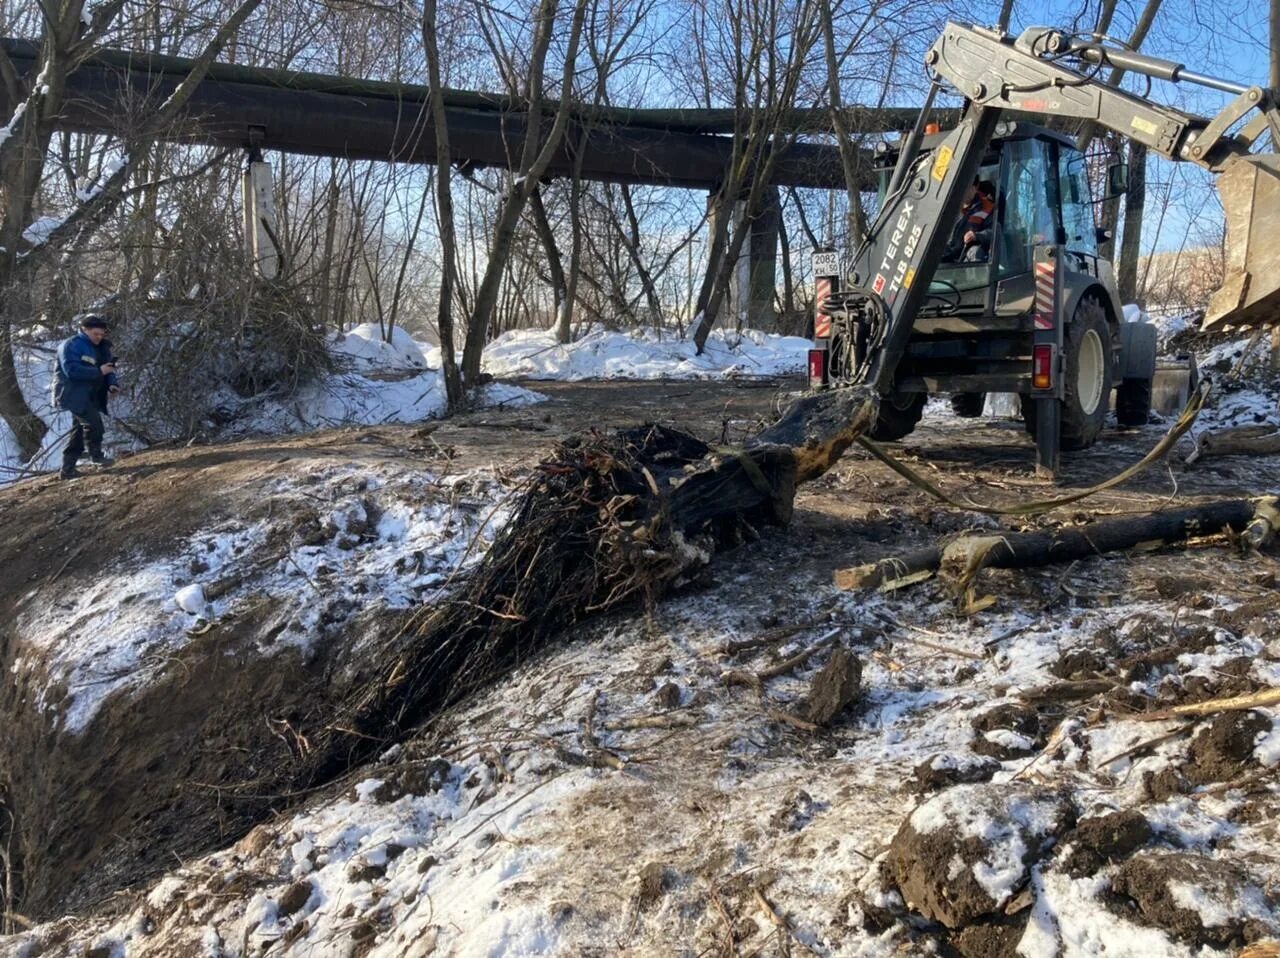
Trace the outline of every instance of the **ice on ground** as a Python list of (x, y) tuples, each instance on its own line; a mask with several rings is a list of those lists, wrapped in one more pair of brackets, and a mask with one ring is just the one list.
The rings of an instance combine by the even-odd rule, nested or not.
[(726, 377), (769, 377), (801, 373), (806, 367), (810, 341), (801, 337), (781, 336), (748, 329), (740, 331), (713, 330), (700, 357), (692, 340), (646, 327), (624, 332), (607, 330), (596, 327), (568, 345), (558, 344), (553, 331), (515, 330), (504, 333), (484, 350), (484, 369), (494, 376), (573, 381), (589, 379), (700, 379)]

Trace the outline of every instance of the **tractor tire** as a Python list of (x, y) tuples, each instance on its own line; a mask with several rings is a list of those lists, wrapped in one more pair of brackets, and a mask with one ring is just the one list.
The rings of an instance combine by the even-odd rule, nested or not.
[(870, 438), (880, 441), (896, 441), (912, 433), (922, 416), (927, 399), (926, 393), (895, 393), (881, 399), (876, 420), (869, 432)]
[[(1064, 394), (1062, 405), (1060, 442), (1062, 450), (1075, 451), (1086, 449), (1094, 444), (1102, 431), (1109, 408), (1112, 385), (1111, 368), (1111, 335), (1106, 310), (1096, 295), (1085, 295), (1078, 303), (1074, 314), (1064, 333), (1065, 371)], [(1021, 412), (1026, 431), (1034, 438), (1036, 434), (1035, 401), (1025, 394), (1021, 399)]]
[(1124, 379), (1116, 390), (1115, 410), (1118, 423), (1123, 426), (1132, 427), (1144, 426), (1148, 423), (1152, 404), (1152, 379)]
[(1079, 302), (1072, 318), (1064, 332), (1065, 377), (1061, 424), (1061, 448), (1068, 451), (1086, 449), (1094, 444), (1102, 431), (1109, 410), (1112, 385), (1112, 363), (1111, 334), (1107, 313), (1100, 299), (1094, 295), (1085, 295)]
[(952, 409), (956, 416), (963, 418), (978, 418), (982, 416), (985, 407), (986, 393), (982, 392), (964, 392), (951, 394), (950, 401)]

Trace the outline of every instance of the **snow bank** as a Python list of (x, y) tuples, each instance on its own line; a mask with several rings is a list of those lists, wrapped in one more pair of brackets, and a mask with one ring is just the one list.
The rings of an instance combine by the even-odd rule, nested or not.
[[(385, 380), (358, 373), (340, 373), (304, 387), (286, 398), (244, 400), (227, 390), (220, 398), (234, 423), (229, 431), (233, 435), (262, 434), (286, 434), (351, 425), (378, 425), (419, 422), (444, 415), (447, 403), (443, 374), (437, 369), (426, 369), (404, 378)], [(515, 407), (535, 404), (546, 399), (540, 394), (511, 384), (493, 383), (480, 388), (479, 404), (486, 407)]]
[(428, 367), (427, 354), (431, 347), (413, 338), (411, 334), (399, 327), (393, 328), (391, 342), (385, 342), (381, 329), (377, 325), (366, 323), (355, 327), (346, 333), (336, 333), (331, 337), (330, 348), (333, 354), (366, 366), (387, 370), (410, 369), (424, 369)]
[(484, 352), (484, 370), (495, 376), (574, 381), (589, 379), (701, 379), (725, 377), (767, 377), (796, 374), (805, 370), (810, 340), (747, 330), (738, 333), (714, 329), (701, 356), (697, 356), (694, 342), (646, 327), (621, 333), (596, 328), (569, 345), (558, 344), (552, 331), (516, 330), (501, 334)]

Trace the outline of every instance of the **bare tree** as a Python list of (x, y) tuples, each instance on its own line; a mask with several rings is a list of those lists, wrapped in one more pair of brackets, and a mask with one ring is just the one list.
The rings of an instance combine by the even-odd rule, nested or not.
[[(546, 139), (541, 136), (541, 107), (544, 91), (544, 72), (547, 55), (556, 26), (557, 0), (540, 0), (526, 75), (523, 82), (523, 98), (527, 111), (527, 122), (523, 147), (514, 178), (508, 184), (502, 198), (485, 268), (469, 318), (461, 370), (464, 383), (473, 388), (479, 381), (481, 360), (513, 240), (525, 206), (560, 145), (568, 125), (573, 93), (573, 77), (588, 0), (575, 0), (565, 52), (559, 103)], [(503, 66), (509, 69), (512, 63), (509, 59)]]
[(436, 0), (425, 0), (422, 21), (422, 36), (427, 59), (430, 91), (430, 114), (436, 138), (437, 167), (436, 180), (436, 210), (440, 237), (442, 262), (436, 322), (439, 336), (448, 405), (452, 408), (463, 399), (462, 383), (455, 355), (453, 312), (457, 274), (456, 251), (457, 240), (453, 206), (451, 154), (444, 98), (438, 33)]
[(19, 106), (6, 127), (8, 134), (0, 144), (0, 187), (4, 214), (0, 226), (0, 289), (5, 297), (0, 315), (0, 414), (12, 429), (23, 456), (32, 457), (41, 445), (47, 427), (30, 409), (20, 388), (14, 356), (14, 328), (25, 298), (22, 294), (36, 268), (54, 251), (94, 231), (122, 200), (131, 171), (129, 160), (143, 146), (172, 124), (216, 57), (263, 0), (244, 0), (227, 18), (192, 65), (192, 69), (163, 103), (159, 104), (129, 136), (124, 146), (124, 161), (104, 176), (70, 213), (52, 227), (33, 235), (29, 227), (52, 136), (66, 93), (67, 76), (99, 47), (107, 30), (124, 6), (124, 0), (109, 0), (94, 7), (87, 19), (84, 0), (42, 3), (43, 37), (36, 75), (22, 79), (11, 61), (0, 52), (0, 74), (10, 100)]
[[(794, 139), (783, 134), (784, 121), (795, 102), (807, 59), (819, 35), (821, 17), (809, 0), (756, 0), (745, 5), (729, 4), (721, 12), (728, 24), (730, 51), (726, 59), (731, 76), (736, 112), (733, 155), (724, 181), (713, 200), (716, 208), (707, 267), (697, 302), (698, 317), (693, 339), (701, 353), (728, 291), (731, 276), (755, 217), (760, 214), (778, 157)], [(744, 212), (741, 223), (733, 223), (734, 207), (741, 200)]]

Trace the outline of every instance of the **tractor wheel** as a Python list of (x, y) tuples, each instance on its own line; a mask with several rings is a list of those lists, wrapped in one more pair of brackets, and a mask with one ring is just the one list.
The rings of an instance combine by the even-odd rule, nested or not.
[[(1085, 449), (1094, 444), (1102, 430), (1109, 409), (1112, 384), (1111, 369), (1111, 335), (1105, 308), (1095, 295), (1086, 295), (1080, 300), (1063, 336), (1066, 365), (1061, 420), (1061, 449), (1070, 451)], [(1027, 432), (1034, 438), (1036, 434), (1035, 401), (1025, 394), (1021, 399), (1022, 418)]]
[(950, 398), (951, 407), (956, 416), (963, 418), (978, 418), (982, 416), (986, 399), (986, 392), (963, 392), (953, 394)]
[(1064, 333), (1065, 375), (1061, 425), (1061, 448), (1065, 450), (1081, 450), (1093, 445), (1101, 432), (1109, 409), (1112, 384), (1112, 364), (1111, 333), (1105, 308), (1095, 295), (1086, 295), (1079, 301), (1074, 314)]
[(1115, 410), (1118, 423), (1123, 426), (1135, 427), (1146, 425), (1149, 419), (1152, 403), (1152, 379), (1124, 379), (1116, 390)]
[(881, 399), (876, 420), (869, 432), (870, 438), (881, 441), (892, 441), (900, 439), (910, 434), (921, 419), (927, 399), (927, 393), (895, 393)]

